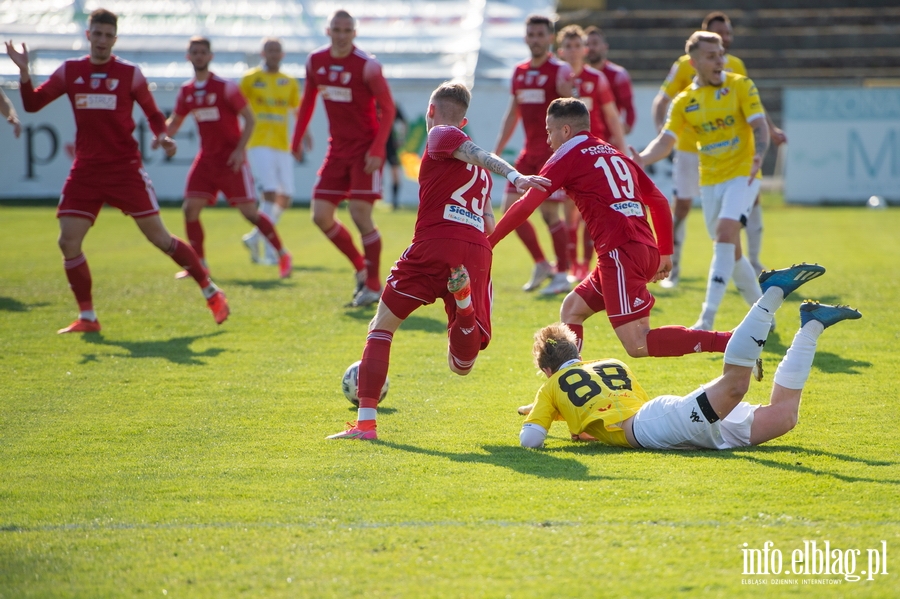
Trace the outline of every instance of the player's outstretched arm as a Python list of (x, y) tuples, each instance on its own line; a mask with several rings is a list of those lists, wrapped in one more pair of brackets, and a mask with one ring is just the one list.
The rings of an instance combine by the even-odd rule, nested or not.
[(22, 83), (26, 83), (30, 80), (28, 52), (25, 43), (21, 45), (21, 51), (16, 50), (12, 41), (5, 41), (6, 50), (8, 55), (20, 71), (20, 79)]
[(9, 99), (0, 88), (0, 114), (13, 126), (15, 138), (21, 137), (21, 125), (14, 107)]
[(495, 155), (500, 155), (506, 146), (514, 131), (519, 119), (519, 110), (517, 101), (515, 96), (513, 96), (504, 116), (503, 122), (494, 151)]
[(753, 160), (753, 165), (749, 177), (748, 185), (752, 184), (753, 181), (761, 168), (764, 157), (769, 145), (770, 135), (766, 118), (757, 118), (750, 122), (750, 126), (752, 127), (755, 146), (755, 150)]
[(520, 193), (532, 188), (544, 191), (550, 183), (548, 179), (538, 176), (525, 176), (517, 172), (513, 166), (495, 154), (486, 151), (470, 141), (466, 141), (454, 152), (453, 156), (462, 161), (486, 168), (495, 173), (510, 179)]
[(631, 158), (643, 168), (645, 166), (661, 160), (670, 154), (676, 142), (676, 138), (664, 129), (644, 150), (639, 153), (632, 147), (630, 147)]

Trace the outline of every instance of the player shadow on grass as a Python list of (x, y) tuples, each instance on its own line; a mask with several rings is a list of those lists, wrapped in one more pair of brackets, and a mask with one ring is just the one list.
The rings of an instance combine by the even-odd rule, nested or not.
[[(804, 455), (810, 457), (825, 457), (845, 462), (860, 463), (870, 466), (894, 466), (897, 462), (881, 460), (873, 460), (831, 452), (794, 446), (770, 445), (758, 446), (719, 451), (704, 451), (688, 452), (684, 455), (725, 460), (735, 459), (747, 461), (764, 466), (794, 472), (800, 474), (807, 474), (819, 477), (827, 476), (840, 481), (852, 483), (863, 482), (894, 485), (900, 485), (900, 480), (850, 475), (818, 469), (803, 464)], [(787, 455), (787, 461), (776, 459)], [(763, 457), (768, 455), (772, 458)]]
[[(447, 326), (446, 321), (412, 314), (404, 320), (400, 327), (404, 331), (416, 330), (428, 333), (437, 333), (447, 335)], [(373, 308), (358, 308), (346, 311), (346, 316), (358, 320), (368, 322), (372, 320), (373, 312)]]
[(586, 465), (574, 459), (556, 457), (545, 451), (525, 451), (520, 446), (497, 445), (486, 445), (481, 448), (487, 453), (458, 453), (441, 451), (381, 440), (377, 440), (379, 445), (408, 452), (442, 458), (457, 462), (469, 464), (485, 464), (507, 468), (523, 474), (533, 475), (541, 478), (586, 481), (621, 479), (626, 477), (601, 476), (591, 475)]
[[(214, 337), (220, 335), (224, 331), (217, 331), (211, 334), (180, 337), (163, 340), (138, 341), (116, 340), (106, 339), (102, 333), (91, 334), (82, 336), (85, 342), (96, 345), (122, 348), (130, 353), (126, 355), (116, 355), (112, 357), (137, 358), (163, 358), (177, 364), (190, 365), (203, 365), (207, 363), (199, 358), (216, 357), (226, 350), (222, 348), (209, 348), (201, 352), (196, 352), (190, 348), (191, 344), (200, 339)], [(84, 354), (81, 364), (93, 361), (98, 361), (98, 354)]]
[(29, 304), (24, 303), (14, 298), (0, 296), (0, 311), (19, 312), (27, 312), (34, 308), (46, 307), (51, 304), (48, 302), (41, 302)]

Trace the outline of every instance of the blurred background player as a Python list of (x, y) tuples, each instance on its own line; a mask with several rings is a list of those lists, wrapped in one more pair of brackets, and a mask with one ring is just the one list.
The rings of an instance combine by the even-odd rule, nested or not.
[[(279, 274), (281, 278), (289, 278), (292, 268), (291, 256), (282, 246), (281, 241), (269, 217), (258, 210), (252, 176), (246, 159), (245, 146), (254, 128), (254, 115), (236, 83), (219, 77), (209, 71), (209, 64), (213, 58), (210, 40), (200, 37), (190, 39), (186, 57), (194, 67), (195, 77), (180, 88), (175, 107), (167, 122), (169, 136), (176, 135), (187, 115), (194, 114), (202, 144), (188, 174), (183, 209), (188, 239), (208, 270), (204, 250), (204, 232), (200, 219), (201, 210), (207, 205), (215, 205), (220, 191), (232, 206), (237, 207), (245, 218), (256, 226), (274, 247), (279, 257)], [(185, 271), (175, 275), (180, 278), (188, 275)], [(242, 130), (239, 117), (245, 121)]]
[[(583, 337), (583, 322), (595, 314), (604, 310), (618, 338), (631, 357), (679, 356), (699, 352), (723, 352), (731, 333), (690, 330), (680, 326), (650, 327), (650, 312), (655, 300), (646, 285), (664, 278), (671, 267), (672, 229), (668, 201), (639, 166), (612, 146), (590, 134), (590, 119), (586, 106), (577, 98), (556, 99), (547, 110), (546, 125), (549, 143), (555, 152), (539, 173), (550, 181), (545, 190), (530, 190), (505, 213), (488, 239), (493, 247), (533, 212), (535, 208), (557, 189), (564, 188), (578, 208), (594, 241), (598, 256), (595, 268), (564, 300), (560, 309), (560, 318), (576, 335), (580, 350)], [(653, 227), (648, 220), (648, 208)]]
[[(356, 21), (347, 11), (339, 10), (332, 15), (326, 32), (332, 43), (310, 53), (306, 65), (306, 82), (292, 142), (292, 150), (299, 160), (299, 148), (312, 116), (317, 95), (321, 93), (329, 122), (330, 144), (312, 195), (312, 210), (314, 223), (351, 262), (356, 272), (356, 286), (350, 307), (361, 307), (377, 303), (382, 292), (379, 267), (382, 242), (372, 216), (374, 202), (382, 198), (382, 168), (385, 158), (385, 146), (394, 122), (395, 108), (387, 82), (383, 76), (381, 66), (374, 58), (355, 47)], [(350, 215), (362, 237), (363, 254), (358, 251), (349, 232), (335, 216), (337, 207), (344, 199), (348, 199)]]
[[(587, 107), (590, 113), (592, 134), (614, 146), (622, 152), (627, 151), (620, 116), (608, 80), (603, 73), (585, 65), (586, 48), (584, 31), (578, 25), (569, 25), (561, 30), (557, 37), (557, 55), (572, 67), (573, 79), (573, 97), (579, 98)], [(593, 243), (585, 230), (583, 220), (573, 201), (567, 197), (564, 206), (565, 219), (569, 236), (568, 250), (570, 271), (574, 282), (579, 282), (588, 274), (593, 251)], [(569, 285), (555, 289), (551, 284), (541, 292), (546, 294), (569, 291)], [(577, 257), (579, 230), (582, 235), (583, 260), (579, 261)]]
[[(555, 98), (572, 96), (571, 68), (550, 53), (554, 29), (549, 18), (532, 14), (526, 21), (525, 42), (531, 51), (531, 58), (515, 67), (511, 82), (511, 98), (494, 152), (501, 155), (513, 133), (520, 118), (523, 124), (525, 140), (524, 146), (515, 163), (516, 169), (525, 174), (537, 174), (552, 152), (546, 142), (545, 119), (547, 107)], [(542, 205), (542, 215), (549, 228), (557, 260), (556, 271), (546, 259), (540, 246), (534, 227), (526, 220), (516, 229), (516, 233), (525, 245), (534, 262), (532, 277), (523, 287), (523, 291), (533, 291), (552, 275), (551, 287), (568, 290), (568, 234), (565, 221), (560, 218), (557, 204)], [(513, 184), (508, 184), (502, 206), (504, 212), (521, 196)], [(566, 196), (560, 192), (551, 201), (562, 202)]]
[[(686, 232), (686, 220), (694, 199), (699, 197), (699, 161), (696, 144), (696, 134), (688, 127), (680, 134), (674, 151), (673, 178), (675, 196), (673, 209), (675, 248), (672, 274), (660, 283), (665, 289), (677, 286), (680, 275), (680, 259)], [(666, 114), (673, 98), (679, 93), (691, 85), (696, 74), (689, 55), (685, 54), (673, 64), (652, 105), (653, 116), (657, 131), (661, 130), (666, 118)], [(733, 39), (733, 29), (729, 18), (723, 12), (714, 12), (707, 15), (702, 22), (701, 30), (716, 33), (721, 37), (726, 52), (724, 70), (748, 77), (744, 64), (739, 58), (728, 53)], [(760, 259), (763, 226), (761, 207), (758, 196), (753, 209), (748, 217), (745, 229), (747, 240), (748, 256), (758, 275), (763, 269)], [(776, 127), (767, 112), (766, 116), (772, 142), (776, 146), (787, 141), (784, 133)]]
[(13, 133), (16, 138), (19, 138), (21, 134), (21, 125), (16, 111), (8, 97), (5, 94), (0, 87), (0, 116), (3, 116), (13, 128)]
[(692, 327), (696, 329), (712, 330), (716, 314), (731, 278), (749, 306), (761, 296), (756, 270), (741, 252), (740, 231), (752, 209), (760, 187), (761, 165), (769, 144), (769, 134), (763, 107), (756, 86), (749, 78), (725, 71), (725, 52), (719, 35), (711, 32), (697, 31), (686, 42), (686, 51), (697, 73), (693, 84), (676, 96), (671, 105), (665, 125), (657, 137), (640, 154), (632, 153), (641, 164), (651, 164), (667, 157), (685, 129), (690, 127), (697, 133), (699, 156), (700, 194), (707, 231), (715, 243), (705, 298), (699, 320)]
[(463, 84), (447, 82), (432, 92), (426, 114), (427, 142), (419, 173), (420, 199), (413, 241), (393, 267), (369, 330), (359, 369), (359, 418), (346, 431), (327, 437), (333, 439), (376, 440), (377, 405), (388, 371), (393, 335), (405, 319), (417, 308), (443, 300), (448, 321), (448, 363), (452, 372), (464, 376), (470, 372), (478, 355), (490, 343), (492, 296), (491, 274), (492, 252), (484, 234), (492, 232), (494, 224), (491, 202), (492, 172), (505, 176), (522, 190), (541, 185), (542, 178), (518, 174), (507, 162), (475, 145), (461, 129), (468, 123), (465, 116), (471, 100), (470, 92)]
[(79, 318), (58, 333), (99, 332), (101, 327), (93, 306), (91, 273), (81, 244), (104, 204), (108, 204), (131, 216), (146, 238), (188, 272), (199, 285), (217, 323), (222, 324), (230, 312), (224, 293), (210, 279), (195, 251), (190, 246), (168, 232), (159, 215), (159, 206), (149, 177), (142, 167), (141, 156), (134, 134), (133, 106), (136, 101), (142, 108), (154, 136), (152, 148), (162, 147), (170, 158), (176, 151), (176, 144), (166, 133), (165, 117), (156, 105), (143, 74), (137, 66), (122, 60), (111, 53), (117, 39), (117, 15), (105, 9), (96, 9), (89, 15), (86, 35), (90, 48), (89, 56), (64, 61), (44, 83), (35, 88), (29, 72), (29, 56), (24, 44), (18, 52), (11, 41), (6, 43), (7, 53), (20, 71), (20, 88), (24, 110), (34, 113), (64, 94), (70, 97), (76, 125), (75, 157), (68, 177), (63, 187), (57, 211), (60, 230), (58, 243), (63, 255), (66, 276), (79, 307)]
[[(294, 189), (293, 160), (290, 152), (289, 129), (289, 115), (300, 106), (300, 86), (295, 78), (281, 72), (280, 67), (285, 56), (280, 39), (268, 38), (262, 41), (262, 63), (247, 72), (240, 81), (240, 89), (255, 117), (255, 124), (247, 148), (247, 155), (256, 181), (262, 190), (262, 198), (258, 209), (269, 218), (273, 225), (277, 225), (283, 212), (291, 206)], [(278, 264), (278, 255), (274, 248), (255, 226), (251, 232), (243, 236), (242, 240), (250, 252), (251, 261), (271, 265)], [(302, 148), (308, 150), (312, 147), (312, 136), (307, 132), (303, 140)], [(260, 244), (264, 244), (265, 252), (260, 254)]]
[(859, 312), (846, 306), (830, 306), (807, 300), (800, 305), (801, 326), (776, 371), (768, 405), (752, 405), (743, 401), (748, 390), (753, 366), (760, 357), (775, 312), (794, 288), (824, 273), (824, 268), (805, 264), (782, 270), (765, 272), (761, 278), (766, 291), (735, 330), (724, 354), (722, 376), (685, 396), (663, 395), (651, 400), (627, 365), (617, 360), (581, 361), (572, 333), (563, 325), (552, 325), (536, 332), (533, 350), (535, 363), (549, 379), (538, 392), (534, 404), (519, 409), (529, 413), (519, 435), (522, 447), (537, 448), (542, 446), (553, 420), (561, 418), (567, 422), (572, 439), (598, 441), (610, 446), (664, 450), (727, 449), (761, 444), (787, 434), (798, 422), (802, 390), (809, 376), (819, 337), (824, 329), (843, 320), (862, 318)]
[(395, 120), (386, 144), (386, 160), (390, 166), (391, 182), (391, 199), (392, 207), (395, 211), (399, 206), (399, 193), (401, 182), (403, 176), (399, 154), (399, 150), (405, 142), (408, 131), (408, 124), (399, 105), (395, 105)]
[(602, 30), (595, 26), (591, 26), (586, 29), (587, 61), (591, 67), (604, 73), (610, 84), (623, 125), (624, 134), (629, 135), (636, 121), (636, 113), (634, 108), (632, 84), (628, 71), (623, 67), (607, 59), (609, 48)]

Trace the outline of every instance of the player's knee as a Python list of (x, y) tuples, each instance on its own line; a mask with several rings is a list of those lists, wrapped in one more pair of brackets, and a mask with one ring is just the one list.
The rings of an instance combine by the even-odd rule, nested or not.
[(649, 355), (647, 347), (645, 341), (643, 344), (639, 345), (635, 343), (623, 343), (626, 352), (630, 357), (635, 358), (647, 357)]
[(729, 381), (725, 390), (731, 400), (738, 401), (742, 400), (749, 390), (750, 381), (749, 377), (732, 377), (725, 380)]

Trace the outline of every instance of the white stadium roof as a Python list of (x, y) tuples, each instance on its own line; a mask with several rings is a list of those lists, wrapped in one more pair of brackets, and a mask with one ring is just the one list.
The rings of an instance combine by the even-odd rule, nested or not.
[[(306, 0), (106, 0), (0, 0), (0, 37), (28, 45), (34, 74), (42, 78), (49, 75), (63, 60), (88, 53), (84, 31), (88, 14), (99, 6), (119, 14), (117, 55), (139, 64), (150, 79), (187, 79), (193, 74), (184, 54), (188, 38), (197, 34), (212, 39), (217, 74), (234, 78), (259, 62), (260, 40), (271, 35), (282, 39), (287, 55), (283, 70), (301, 78), (307, 53), (329, 41), (325, 34), (328, 18), (338, 7), (348, 10), (357, 20), (357, 46), (377, 56), (388, 79), (462, 79), (472, 84), (476, 78), (508, 79), (512, 66), (528, 56), (523, 42), (525, 17), (532, 13), (553, 15), (553, 0), (467, 0), (318, 2)], [(17, 68), (8, 60), (0, 60), (0, 81), (17, 79)]]

